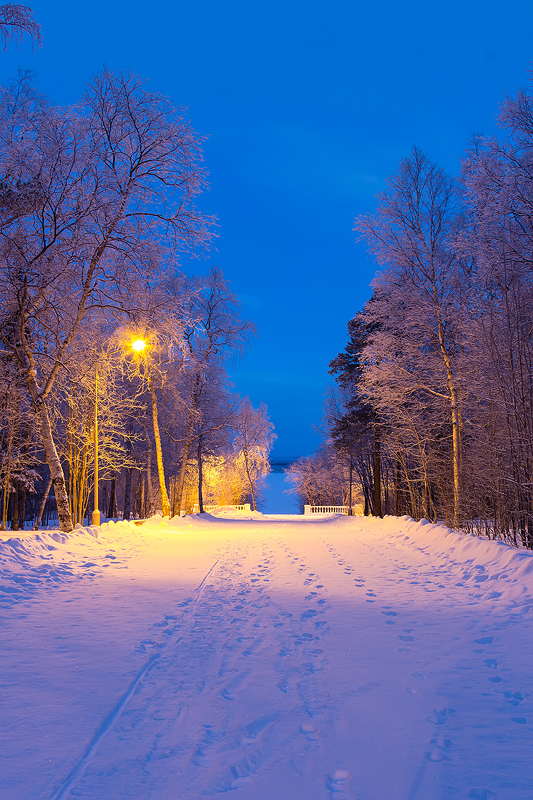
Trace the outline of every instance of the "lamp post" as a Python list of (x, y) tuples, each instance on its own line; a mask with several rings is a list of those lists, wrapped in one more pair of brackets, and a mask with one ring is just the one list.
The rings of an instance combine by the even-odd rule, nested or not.
[[(99, 481), (98, 448), (98, 371), (96, 368), (95, 379), (95, 401), (94, 424), (94, 508), (92, 514), (92, 525), (99, 526), (101, 519), (101, 515), (98, 507), (99, 503), (99, 498), (98, 485)], [(138, 353), (142, 352), (146, 347), (146, 342), (140, 338), (131, 343), (132, 349)]]
[[(163, 516), (170, 516), (170, 504), (166, 487), (164, 472), (164, 468), (160, 433), (158, 421), (157, 398), (156, 393), (149, 370), (145, 362), (145, 376), (147, 379), (148, 390), (150, 394), (152, 407), (152, 416), (158, 471)], [(141, 354), (147, 346), (147, 342), (143, 339), (137, 339), (131, 343), (131, 347), (136, 353)]]

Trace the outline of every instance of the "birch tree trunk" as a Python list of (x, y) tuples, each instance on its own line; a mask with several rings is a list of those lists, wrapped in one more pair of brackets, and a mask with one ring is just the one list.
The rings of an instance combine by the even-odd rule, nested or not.
[(179, 515), (181, 512), (181, 507), (186, 473), (190, 452), (194, 438), (193, 433), (198, 400), (198, 395), (200, 384), (200, 375), (196, 374), (194, 385), (191, 396), (188, 419), (181, 464), (176, 493), (176, 503)]
[(203, 471), (202, 448), (202, 440), (203, 438), (201, 434), (198, 438), (197, 456), (198, 464), (198, 487), (199, 509), (199, 513), (204, 513), (203, 494)]
[(39, 510), (38, 515), (35, 521), (33, 528), (34, 531), (38, 530), (43, 516), (46, 504), (52, 484), (52, 477), (50, 474), (43, 496)]
[(150, 390), (152, 405), (152, 412), (154, 435), (156, 450), (156, 454), (158, 469), (159, 483), (160, 487), (163, 516), (170, 516), (170, 505), (165, 480), (160, 433), (158, 421), (157, 398), (155, 388)]
[(41, 400), (36, 403), (36, 411), (40, 424), (44, 451), (47, 464), (49, 468), (55, 495), (60, 529), (64, 532), (70, 532), (73, 528), (65, 482), (64, 474), (54, 441), (52, 433), (49, 415), (44, 401)]
[(257, 510), (255, 493), (254, 488), (253, 481), (250, 474), (248, 456), (248, 451), (244, 448), (243, 453), (245, 463), (245, 467), (250, 487), (250, 491), (252, 499), (253, 509), (255, 511)]
[[(145, 424), (145, 431), (147, 443), (147, 462), (146, 485), (146, 497), (144, 498), (143, 507), (144, 513), (147, 518), (154, 514), (153, 490), (152, 483), (152, 445), (147, 426)], [(148, 509), (144, 509), (146, 505)]]

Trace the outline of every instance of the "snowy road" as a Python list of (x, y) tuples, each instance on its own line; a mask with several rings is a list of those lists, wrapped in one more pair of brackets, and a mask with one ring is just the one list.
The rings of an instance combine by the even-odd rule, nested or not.
[(97, 539), (82, 530), (61, 541), (31, 537), (15, 545), (2, 543), (2, 661), (0, 668), (5, 740), (0, 749), (0, 785), (6, 800), (85, 798), (89, 800), (194, 800), (233, 791), (242, 800), (443, 800), (454, 798), (528, 800), (533, 797), (533, 636), (533, 560), (531, 554), (404, 519), (331, 518), (321, 521), (290, 517), (249, 520), (188, 520), (168, 529), (158, 524), (104, 526)]

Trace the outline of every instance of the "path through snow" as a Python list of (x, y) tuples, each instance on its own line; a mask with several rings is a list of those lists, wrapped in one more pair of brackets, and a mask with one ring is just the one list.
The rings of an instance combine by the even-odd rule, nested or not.
[(84, 798), (91, 800), (195, 800), (232, 791), (243, 800), (443, 800), (454, 798), (530, 800), (533, 795), (532, 737), (533, 651), (531, 612), (533, 605), (533, 555), (407, 519), (268, 517), (229, 519), (222, 516), (166, 521), (154, 520), (140, 528), (125, 523), (60, 535), (39, 534), (0, 543), (3, 643), (0, 677), (5, 739), (0, 749), (0, 785), (9, 800)]

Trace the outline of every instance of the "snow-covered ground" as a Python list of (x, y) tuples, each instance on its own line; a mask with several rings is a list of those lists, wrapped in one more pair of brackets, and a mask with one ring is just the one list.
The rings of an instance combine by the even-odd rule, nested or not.
[(155, 519), (139, 528), (124, 522), (68, 534), (29, 534), (0, 541), (0, 602), (2, 606), (0, 796), (9, 800), (84, 798), (88, 800), (197, 800), (230, 792), (243, 800), (489, 800), (530, 800), (533, 796), (533, 554), (410, 520), (246, 515), (231, 520), (229, 512), (218, 517), (191, 517), (169, 523)]

